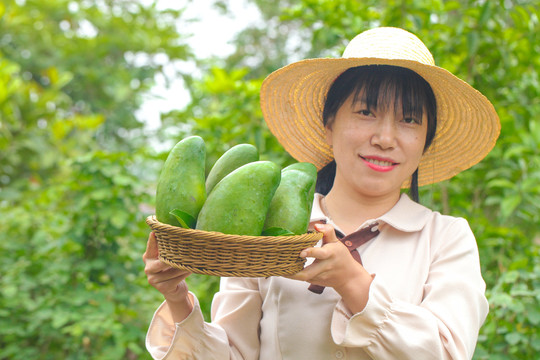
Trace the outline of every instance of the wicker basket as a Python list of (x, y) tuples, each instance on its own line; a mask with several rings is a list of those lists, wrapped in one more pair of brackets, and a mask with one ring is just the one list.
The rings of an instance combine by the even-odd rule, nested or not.
[(156, 235), (159, 252), (159, 259), (173, 267), (190, 271), (194, 273), (227, 277), (261, 277), (290, 275), (300, 271), (304, 267), (305, 259), (298, 257), (301, 250), (314, 245), (323, 237), (321, 232), (308, 232), (307, 234), (290, 236), (249, 236), (231, 235), (215, 232), (180, 228), (159, 222), (153, 214), (145, 220)]

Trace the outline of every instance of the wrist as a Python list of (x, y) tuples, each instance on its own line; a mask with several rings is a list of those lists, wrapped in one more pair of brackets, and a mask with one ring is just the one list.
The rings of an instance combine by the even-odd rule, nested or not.
[(367, 304), (369, 297), (369, 291), (373, 277), (360, 265), (361, 270), (350, 276), (339, 286), (334, 289), (340, 294), (344, 303), (352, 313), (358, 313), (362, 311)]
[(165, 297), (165, 301), (168, 307), (174, 322), (179, 323), (186, 319), (193, 310), (194, 306), (194, 301), (189, 293), (186, 293), (185, 296), (178, 298), (180, 297), (169, 298)]
[(170, 290), (166, 292), (162, 292), (163, 296), (164, 296), (166, 301), (174, 303), (183, 303), (188, 297), (189, 292), (187, 284), (184, 279), (180, 282), (179, 282), (175, 288)]
[(188, 305), (192, 306), (193, 303), (190, 297), (187, 285), (183, 280), (177, 287), (175, 291), (171, 294), (164, 295), (166, 302), (177, 305), (181, 305), (183, 306)]
[(188, 305), (192, 306), (193, 304), (190, 298), (189, 293), (185, 293), (185, 294), (178, 296), (179, 295), (171, 296), (165, 296), (165, 301), (168, 303), (177, 305), (181, 305), (183, 306)]
[(165, 296), (165, 300), (169, 308), (174, 321), (176, 323), (182, 322), (192, 311), (194, 306), (194, 301), (189, 293), (185, 281), (182, 281), (178, 286), (176, 291), (172, 294)]

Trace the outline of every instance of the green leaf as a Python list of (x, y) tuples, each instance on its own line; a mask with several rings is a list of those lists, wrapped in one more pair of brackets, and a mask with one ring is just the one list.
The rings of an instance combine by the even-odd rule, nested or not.
[(532, 340), (531, 345), (535, 351), (540, 351), (540, 339), (536, 338)]
[(487, 183), (487, 187), (490, 188), (508, 188), (512, 189), (515, 188), (515, 183), (507, 179), (500, 178), (496, 178), (496, 179), (491, 180)]
[(189, 214), (178, 209), (175, 209), (170, 212), (171, 216), (172, 215), (176, 217), (176, 218), (179, 222), (182, 228), (194, 228), (196, 224), (196, 219), (192, 216)]
[(295, 235), (295, 234), (288, 230), (282, 228), (276, 227), (272, 227), (263, 231), (262, 234), (264, 236), (286, 236)]
[(540, 324), (540, 311), (537, 309), (532, 308), (534, 309), (528, 309), (528, 318), (531, 323), (536, 326)]
[(532, 135), (537, 143), (540, 143), (540, 123), (537, 121), (532, 121), (532, 119), (529, 123), (530, 131)]
[(519, 276), (519, 272), (517, 271), (507, 271), (503, 276), (505, 284), (506, 283), (514, 283), (518, 280)]
[(506, 218), (512, 214), (517, 207), (521, 202), (521, 197), (519, 194), (515, 194), (507, 197), (502, 200), (501, 205), (501, 214), (503, 218)]
[(505, 340), (511, 345), (515, 345), (521, 341), (521, 334), (516, 332), (512, 332), (505, 335)]

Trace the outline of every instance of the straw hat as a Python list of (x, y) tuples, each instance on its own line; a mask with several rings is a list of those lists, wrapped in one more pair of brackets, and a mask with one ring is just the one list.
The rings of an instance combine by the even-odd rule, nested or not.
[(446, 70), (436, 66), (432, 55), (426, 47), (415, 35), (399, 28), (383, 27), (369, 30), (358, 35), (347, 45), (342, 58), (308, 59), (293, 63), (270, 74), (262, 84), (260, 95), (262, 112), (270, 130), (289, 154), (299, 161), (313, 163), (319, 170), (333, 159), (332, 150), (325, 140), (325, 131), (322, 121), (322, 114), (326, 95), (333, 81), (348, 68), (365, 65), (380, 64), (399, 66), (413, 70), (421, 76), (432, 86), (437, 102), (437, 132), (432, 144), (424, 154), (419, 165), (419, 186), (445, 180), (474, 165), (484, 158), (494, 146), (500, 132), (500, 122), (494, 107), (485, 96)]

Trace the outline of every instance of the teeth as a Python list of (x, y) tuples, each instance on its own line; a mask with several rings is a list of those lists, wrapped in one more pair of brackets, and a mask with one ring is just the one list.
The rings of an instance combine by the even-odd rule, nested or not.
[(375, 160), (376, 159), (365, 159), (369, 162), (376, 165), (381, 166), (391, 166), (392, 164), (391, 162)]

